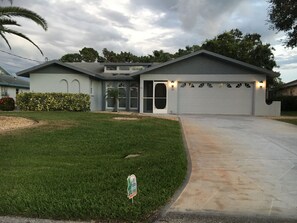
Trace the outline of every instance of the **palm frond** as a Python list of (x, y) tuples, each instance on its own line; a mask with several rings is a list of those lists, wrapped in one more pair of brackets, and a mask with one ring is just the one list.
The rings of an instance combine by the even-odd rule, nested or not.
[[(4, 27), (4, 29), (0, 32), (2, 37), (3, 37), (3, 33), (6, 33), (13, 34), (22, 38), (25, 39), (30, 42), (39, 50), (42, 55), (43, 55), (43, 53), (41, 49), (30, 39), (25, 35), (21, 33), (14, 30), (8, 29)], [(5, 40), (9, 46), (11, 48), (6, 38), (4, 37)]]
[(0, 35), (5, 41), (11, 50), (11, 47), (7, 39), (4, 34), (0, 31)]
[(21, 7), (10, 6), (8, 7), (0, 7), (0, 18), (1, 16), (12, 17), (22, 17), (33, 21), (37, 24), (40, 25), (45, 31), (48, 28), (46, 20), (40, 16), (36, 13), (32, 11)]
[(11, 19), (3, 18), (0, 17), (0, 27), (4, 25), (13, 25), (20, 26), (16, 21)]

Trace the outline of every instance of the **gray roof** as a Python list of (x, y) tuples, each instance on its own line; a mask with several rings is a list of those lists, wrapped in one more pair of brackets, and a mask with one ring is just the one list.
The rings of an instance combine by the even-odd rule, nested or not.
[(122, 66), (144, 66), (149, 67), (155, 64), (156, 63), (131, 63), (125, 62), (127, 63), (121, 62), (122, 63), (112, 62), (106, 62), (102, 64), (109, 66), (107, 65)]
[(277, 77), (281, 74), (266, 69), (255, 66), (244, 62), (227, 57), (222, 55), (205, 50), (200, 50), (193, 53), (180, 57), (176, 59), (172, 60), (166, 62), (134, 73), (133, 74), (132, 76), (138, 76), (142, 74), (148, 73), (151, 71), (156, 70), (163, 67), (182, 61), (195, 56), (202, 55), (206, 55), (222, 61), (235, 64), (254, 71), (258, 73), (264, 74), (271, 77)]
[(297, 78), (296, 80), (286, 83), (281, 87), (283, 88), (292, 87), (297, 86)]
[(16, 73), (18, 76), (29, 77), (31, 73), (52, 65), (57, 65), (76, 71), (87, 75), (97, 79), (104, 80), (131, 80), (133, 79), (130, 74), (128, 75), (118, 74), (108, 73), (104, 73), (104, 65), (106, 64), (98, 63), (74, 62), (75, 63), (64, 63), (58, 60), (52, 60), (36, 66), (21, 71)]
[[(53, 65), (58, 65), (69, 69), (72, 70), (85, 74), (98, 79), (105, 79), (99, 75), (101, 74), (95, 72), (94, 69), (88, 70), (86, 67), (89, 65), (81, 66), (77, 65), (79, 64), (74, 63), (64, 63), (58, 60), (52, 60), (36, 66), (20, 71), (16, 73), (18, 76), (29, 77), (30, 75), (30, 73), (35, 72), (46, 67)], [(90, 65), (90, 67), (94, 65), (92, 64), (91, 66), (91, 63), (85, 63)], [(76, 64), (76, 66), (74, 65)]]
[(69, 65), (69, 66), (73, 66), (79, 69), (85, 70), (91, 72), (95, 74), (99, 74), (103, 73), (104, 69), (104, 65), (99, 63), (93, 63), (79, 62), (76, 62), (72, 63), (65, 63)]
[(20, 88), (29, 89), (29, 82), (25, 80), (23, 80), (17, 77), (11, 75), (1, 67), (0, 68), (0, 86), (11, 87)]

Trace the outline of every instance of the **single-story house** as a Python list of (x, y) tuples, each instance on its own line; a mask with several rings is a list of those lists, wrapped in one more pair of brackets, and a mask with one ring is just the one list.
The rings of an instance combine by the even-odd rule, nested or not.
[(296, 80), (289, 82), (285, 84), (277, 91), (277, 95), (280, 96), (297, 96), (297, 80)]
[(11, 75), (4, 69), (0, 66), (0, 98), (7, 96), (8, 96), (14, 99), (15, 100), (18, 93), (24, 92), (28, 92), (30, 87), (29, 86), (29, 82), (21, 79), (17, 77)]
[(280, 74), (214, 53), (202, 50), (161, 64), (139, 63), (65, 63), (55, 60), (18, 72), (17, 76), (30, 77), (30, 92), (56, 92), (85, 93), (91, 95), (91, 110), (112, 110), (114, 105), (112, 100), (105, 97), (108, 88), (118, 88), (121, 94), (117, 105), (120, 110), (148, 113), (189, 114), (219, 114), (273, 116), (280, 115), (280, 102), (274, 102), (270, 105), (266, 105), (266, 77), (276, 77)]

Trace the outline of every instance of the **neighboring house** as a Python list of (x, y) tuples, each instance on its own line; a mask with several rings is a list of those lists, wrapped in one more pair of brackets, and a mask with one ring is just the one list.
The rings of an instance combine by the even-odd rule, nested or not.
[(118, 103), (119, 110), (132, 111), (143, 113), (193, 114), (221, 114), (244, 115), (280, 115), (280, 102), (275, 102), (268, 106), (265, 101), (266, 87), (266, 76), (273, 77), (280, 76), (277, 73), (204, 50), (203, 50), (160, 64), (134, 63), (65, 63), (55, 60), (18, 72), (17, 76), (30, 77), (30, 92), (56, 92), (85, 93), (91, 95), (91, 110), (113, 110), (113, 100), (106, 99), (106, 93), (109, 88), (117, 88), (121, 91)]
[(29, 82), (28, 82), (17, 77), (11, 75), (1, 67), (0, 68), (0, 98), (7, 96), (12, 97), (15, 101), (17, 93), (25, 92), (29, 91)]
[(297, 96), (297, 80), (296, 80), (289, 82), (285, 84), (277, 91), (277, 95), (280, 96)]

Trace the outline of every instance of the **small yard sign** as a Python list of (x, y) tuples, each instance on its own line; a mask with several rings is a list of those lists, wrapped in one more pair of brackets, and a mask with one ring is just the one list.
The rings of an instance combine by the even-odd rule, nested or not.
[(129, 199), (132, 199), (132, 203), (133, 203), (133, 199), (137, 194), (137, 184), (136, 177), (133, 173), (132, 175), (128, 176), (127, 181), (128, 186), (127, 187), (127, 195)]

